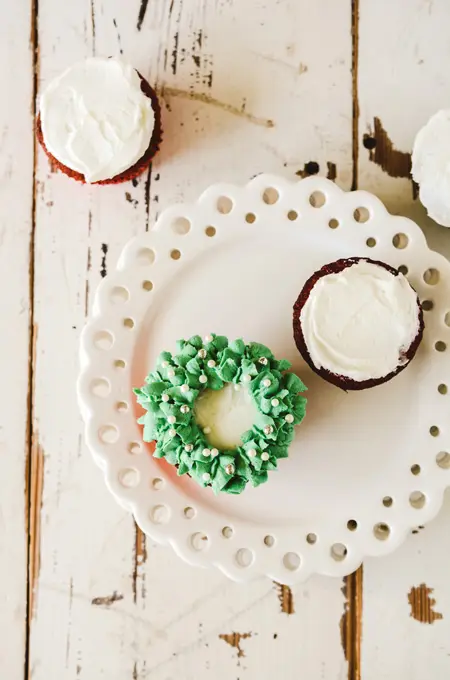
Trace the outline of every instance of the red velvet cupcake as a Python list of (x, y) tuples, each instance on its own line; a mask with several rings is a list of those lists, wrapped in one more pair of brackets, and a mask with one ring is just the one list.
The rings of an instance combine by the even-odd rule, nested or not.
[(303, 358), (315, 372), (329, 382), (345, 390), (361, 390), (387, 382), (404, 369), (413, 358), (422, 339), (424, 326), (422, 309), (416, 293), (403, 274), (385, 263), (356, 257), (341, 260), (325, 265), (306, 282), (294, 306), (293, 315), (293, 328), (295, 342)]
[(37, 122), (37, 136), (53, 165), (69, 176), (81, 182), (101, 184), (114, 184), (132, 179), (143, 172), (157, 151), (162, 137), (160, 108), (156, 94), (145, 79), (132, 67), (118, 60), (95, 57), (76, 64), (52, 81), (42, 94)]

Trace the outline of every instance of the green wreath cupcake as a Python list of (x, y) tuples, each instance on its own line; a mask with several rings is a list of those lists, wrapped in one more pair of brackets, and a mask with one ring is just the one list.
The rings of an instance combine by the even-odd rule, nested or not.
[(285, 360), (277, 360), (268, 348), (258, 343), (245, 343), (241, 338), (230, 343), (225, 336), (210, 335), (203, 339), (199, 336), (177, 342), (177, 354), (163, 352), (158, 358), (156, 370), (149, 374), (142, 388), (134, 390), (139, 404), (147, 411), (138, 422), (144, 425), (143, 437), (146, 442), (156, 441), (155, 457), (164, 458), (178, 469), (178, 475), (188, 474), (204, 487), (211, 486), (215, 494), (221, 492), (240, 494), (249, 482), (254, 488), (267, 481), (268, 471), (277, 469), (278, 460), (287, 457), (289, 446), (294, 437), (294, 426), (302, 421), (305, 415), (306, 399), (301, 393), (307, 389), (298, 376), (286, 372), (292, 364)]

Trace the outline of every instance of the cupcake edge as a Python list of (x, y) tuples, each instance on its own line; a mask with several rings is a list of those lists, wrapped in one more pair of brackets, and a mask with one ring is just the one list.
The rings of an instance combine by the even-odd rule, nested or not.
[[(308, 279), (302, 289), (293, 307), (293, 332), (296, 345), (302, 357), (314, 372), (328, 382), (345, 391), (358, 391), (379, 385), (389, 381), (406, 368), (414, 357), (423, 337), (424, 325), (423, 310), (416, 292), (419, 315), (419, 327), (416, 335), (404, 356), (408, 359), (403, 365), (399, 365), (396, 370), (382, 377), (360, 381), (344, 376), (335, 374), (324, 368), (320, 368), (315, 365), (310, 355), (304, 338), (300, 316), (303, 307), (316, 283), (323, 277), (330, 274), (336, 274), (358, 262), (363, 261), (382, 267), (395, 276), (399, 274), (398, 270), (384, 262), (362, 257), (354, 257), (340, 259), (325, 265)], [(414, 288), (409, 284), (415, 293)]]
[[(161, 121), (161, 109), (158, 98), (155, 91), (144, 77), (136, 70), (141, 80), (141, 91), (150, 99), (155, 119), (155, 124), (149, 146), (143, 156), (129, 168), (111, 178), (91, 183), (93, 185), (105, 185), (116, 184), (132, 180), (143, 173), (159, 150), (163, 135)], [(79, 182), (85, 184), (87, 183), (83, 174), (70, 168), (62, 163), (54, 156), (50, 152), (46, 146), (42, 130), (40, 112), (36, 120), (36, 132), (38, 140), (44, 150), (52, 165), (57, 168), (66, 175)]]

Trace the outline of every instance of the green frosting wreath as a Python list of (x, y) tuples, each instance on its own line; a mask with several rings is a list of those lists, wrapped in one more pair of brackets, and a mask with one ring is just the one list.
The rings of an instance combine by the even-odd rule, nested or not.
[[(283, 373), (292, 366), (287, 360), (277, 360), (266, 346), (256, 343), (246, 344), (241, 338), (230, 343), (225, 336), (210, 335), (203, 339), (199, 336), (177, 341), (177, 354), (164, 352), (159, 356), (156, 370), (149, 374), (143, 387), (134, 390), (139, 404), (147, 411), (138, 422), (144, 425), (143, 437), (146, 442), (156, 441), (155, 457), (164, 458), (171, 464), (178, 467), (178, 475), (188, 474), (203, 486), (211, 486), (214, 492), (242, 493), (248, 481), (255, 487), (267, 481), (268, 471), (276, 469), (278, 459), (288, 457), (288, 448), (294, 437), (294, 426), (302, 421), (305, 414), (306, 398), (299, 393), (307, 389), (299, 377), (291, 373)], [(242, 444), (231, 450), (220, 450), (212, 448), (195, 418), (194, 407), (197, 398), (204, 389), (220, 390), (228, 383), (242, 383), (248, 387), (258, 414), (251, 430), (246, 431), (241, 437)]]

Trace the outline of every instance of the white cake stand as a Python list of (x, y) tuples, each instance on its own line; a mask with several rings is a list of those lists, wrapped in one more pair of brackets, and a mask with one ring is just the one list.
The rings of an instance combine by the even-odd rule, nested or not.
[[(429, 250), (421, 230), (407, 218), (390, 216), (377, 198), (364, 192), (345, 193), (329, 181), (315, 177), (292, 183), (275, 176), (260, 175), (244, 187), (221, 184), (209, 188), (195, 204), (174, 206), (162, 214), (154, 230), (128, 243), (115, 272), (103, 281), (96, 295), (93, 316), (82, 334), (79, 399), (86, 424), (86, 440), (116, 499), (133, 513), (140, 527), (154, 540), (171, 545), (180, 557), (192, 564), (218, 567), (232, 579), (244, 580), (261, 573), (288, 585), (316, 573), (341, 576), (355, 570), (365, 556), (387, 554), (401, 544), (412, 528), (428, 521), (437, 513), (450, 478), (450, 392), (450, 349), (450, 265), (442, 256)], [(270, 473), (269, 482), (256, 489), (249, 488), (240, 496), (214, 495), (163, 462), (152, 458), (150, 447), (142, 442), (132, 387), (141, 385), (162, 349), (174, 350), (177, 338), (212, 332), (266, 343), (279, 358), (285, 357), (309, 387), (307, 417), (298, 430), (287, 460), (280, 461), (278, 472)], [(369, 256), (404, 269), (424, 304), (426, 328), (422, 345), (410, 366), (390, 383), (359, 393), (346, 393), (321, 380), (303, 363), (295, 347), (291, 327), (292, 306), (306, 279), (325, 263), (348, 256)]]

